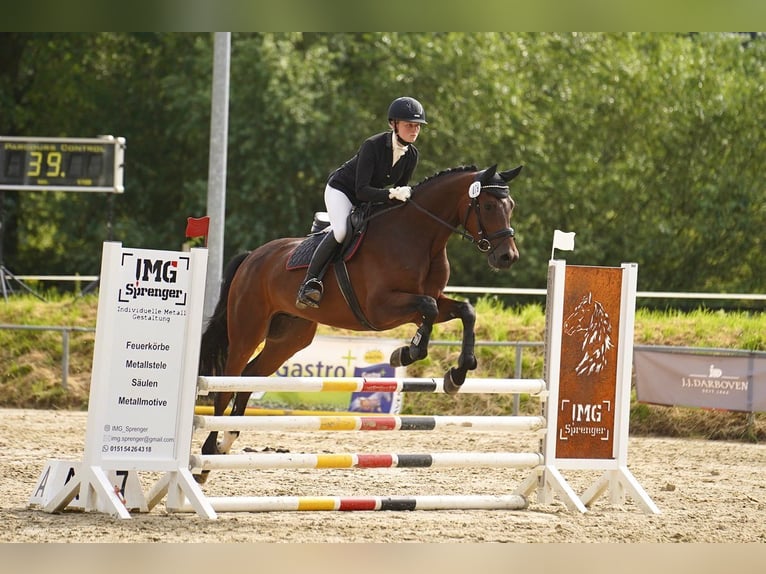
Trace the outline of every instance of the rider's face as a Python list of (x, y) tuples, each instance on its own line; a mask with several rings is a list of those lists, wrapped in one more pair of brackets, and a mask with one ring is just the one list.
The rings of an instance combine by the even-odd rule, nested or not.
[(415, 122), (397, 121), (395, 124), (399, 137), (407, 143), (413, 143), (417, 138), (421, 128), (421, 124)]

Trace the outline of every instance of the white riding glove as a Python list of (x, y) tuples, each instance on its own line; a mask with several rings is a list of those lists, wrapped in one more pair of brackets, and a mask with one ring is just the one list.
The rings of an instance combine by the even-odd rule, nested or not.
[(400, 187), (394, 187), (389, 190), (389, 199), (395, 199), (404, 202), (408, 200), (411, 196), (411, 187), (407, 186)]

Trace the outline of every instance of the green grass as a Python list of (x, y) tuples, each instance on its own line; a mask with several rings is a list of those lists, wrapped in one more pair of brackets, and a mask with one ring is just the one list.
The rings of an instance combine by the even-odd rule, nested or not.
[[(61, 383), (62, 336), (57, 332), (0, 329), (0, 407), (84, 409), (87, 405), (95, 332), (71, 332), (70, 337), (70, 359), (68, 389), (64, 390)], [(702, 309), (689, 312), (663, 312), (637, 309), (634, 344), (742, 349), (766, 351), (766, 312), (727, 312)], [(701, 437), (714, 439), (766, 440), (766, 415), (761, 413), (749, 418), (747, 414), (639, 404), (634, 401), (631, 408), (631, 434)], [(95, 328), (98, 297), (92, 294), (82, 297), (47, 295), (49, 301), (43, 302), (31, 296), (14, 296), (0, 303), (0, 324), (72, 326)], [(495, 297), (484, 297), (475, 302), (477, 313), (476, 342), (503, 341), (538, 342), (544, 340), (545, 312), (541, 304), (506, 309)], [(450, 397), (443, 395), (416, 394), (405, 395), (404, 414), (509, 414), (513, 412), (513, 397), (509, 395), (461, 395)], [(476, 377), (499, 378), (514, 376), (516, 356), (513, 347), (477, 345), (479, 368), (470, 375)], [(407, 368), (412, 377), (440, 377), (457, 358), (460, 346), (431, 345), (428, 358)], [(543, 349), (524, 348), (522, 370), (524, 378), (541, 378), (543, 371)], [(459, 320), (435, 325), (432, 341), (460, 341), (462, 334)], [(538, 414), (540, 409), (537, 399), (521, 396), (520, 409), (521, 414)], [(384, 337), (408, 339), (414, 334), (414, 326), (409, 325), (379, 334)], [(358, 333), (321, 326), (318, 333), (328, 335), (352, 335)]]
[[(60, 332), (50, 331), (0, 329), (0, 406), (9, 407), (54, 408), (86, 408), (89, 388), (95, 333), (74, 331), (69, 334), (70, 357), (68, 383), (68, 390), (62, 387), (63, 336)], [(85, 297), (57, 296), (47, 293), (45, 303), (32, 296), (12, 296), (5, 302), (0, 302), (0, 324), (11, 325), (59, 326), (87, 328), (95, 328), (98, 296), (90, 295)]]

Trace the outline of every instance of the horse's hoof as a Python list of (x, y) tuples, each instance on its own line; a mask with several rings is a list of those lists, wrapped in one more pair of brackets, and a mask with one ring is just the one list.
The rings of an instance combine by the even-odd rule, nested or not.
[(392, 367), (396, 367), (407, 366), (413, 362), (410, 356), (409, 349), (408, 347), (401, 347), (395, 350), (394, 350), (390, 358), (389, 363)]
[(454, 378), (453, 375), (454, 369), (450, 369), (445, 375), (443, 379), (443, 388), (445, 393), (449, 395), (453, 395), (457, 394), (465, 380), (465, 378), (459, 379)]
[(210, 471), (208, 470), (203, 470), (198, 474), (194, 474), (193, 476), (195, 480), (198, 484), (205, 484), (209, 476)]

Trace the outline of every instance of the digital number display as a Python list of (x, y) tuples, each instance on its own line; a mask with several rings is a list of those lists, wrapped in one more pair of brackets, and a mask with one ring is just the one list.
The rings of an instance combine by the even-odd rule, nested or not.
[(0, 137), (0, 189), (82, 191), (104, 191), (118, 193), (124, 192), (123, 181), (125, 139), (108, 136), (103, 138), (40, 138)]

